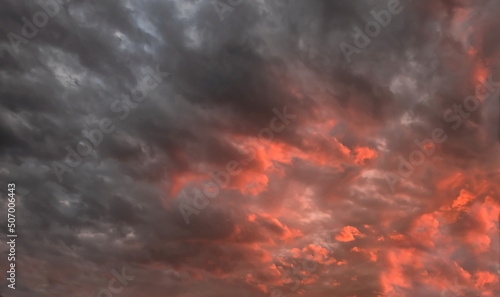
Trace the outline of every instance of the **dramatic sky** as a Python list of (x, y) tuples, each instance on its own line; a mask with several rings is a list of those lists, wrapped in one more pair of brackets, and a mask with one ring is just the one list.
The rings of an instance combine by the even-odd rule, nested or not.
[(7, 288), (6, 272), (2, 273), (0, 295), (6, 297), (111, 297), (270, 297), (293, 296), (322, 297), (420, 297), (499, 296), (500, 136), (500, 0), (319, 0), (73, 0), (35, 1), (1, 0), (0, 7), (0, 139), (1, 222), (0, 265), (7, 271), (7, 183), (16, 182), (17, 203), (16, 290)]

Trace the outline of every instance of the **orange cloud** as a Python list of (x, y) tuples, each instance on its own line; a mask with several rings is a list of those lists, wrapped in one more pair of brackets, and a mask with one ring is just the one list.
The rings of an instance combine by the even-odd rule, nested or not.
[(358, 237), (362, 238), (366, 236), (362, 233), (356, 228), (351, 226), (345, 226), (341, 231), (340, 233), (336, 235), (335, 239), (339, 241), (345, 242), (349, 242), (355, 240), (355, 236)]

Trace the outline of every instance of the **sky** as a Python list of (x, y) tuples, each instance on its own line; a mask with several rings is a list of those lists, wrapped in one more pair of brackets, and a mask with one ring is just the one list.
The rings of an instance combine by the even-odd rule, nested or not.
[(0, 295), (4, 297), (230, 297), (332, 297), (464, 297), (500, 296), (500, 58), (500, 1), (496, 0), (136, 0), (59, 0), (25, 1), (3, 0), (0, 5), (0, 150), (1, 212), (0, 268), (9, 270), (8, 217), (8, 184), (15, 183), (15, 290), (5, 271), (0, 281)]

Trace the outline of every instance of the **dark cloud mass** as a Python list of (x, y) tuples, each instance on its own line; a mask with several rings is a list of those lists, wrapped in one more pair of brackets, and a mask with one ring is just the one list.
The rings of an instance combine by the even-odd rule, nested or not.
[[(499, 296), (500, 140), (500, 38), (500, 0), (367, 0), (357, 1), (335, 0), (209, 0), (56, 0), (26, 1), (2, 0), (0, 12), (0, 178), (2, 182), (1, 233), (7, 238), (8, 183), (16, 182), (16, 290), (8, 287), (7, 273), (2, 273), (0, 293), (7, 297), (117, 296), (130, 297), (308, 296), (379, 297)], [(9, 247), (2, 238), (0, 264), (7, 271)], [(362, 36), (376, 16), (381, 17), (378, 33)]]

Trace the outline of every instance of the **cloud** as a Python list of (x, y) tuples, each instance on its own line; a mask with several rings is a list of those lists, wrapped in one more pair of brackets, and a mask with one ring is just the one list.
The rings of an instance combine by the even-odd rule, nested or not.
[[(14, 52), (8, 33), (23, 34), (23, 18), (30, 20), (43, 8), (36, 2), (5, 0), (0, 15), (1, 82), (0, 95), (0, 180), (30, 191), (17, 194), (19, 268), (15, 296), (95, 296), (100, 289), (107, 288), (111, 271), (128, 266), (136, 277), (118, 296), (225, 296), (268, 296), (274, 287), (287, 290), (281, 276), (280, 257), (294, 255), (314, 259), (321, 264), (314, 277), (303, 282), (299, 292), (309, 296), (438, 296), (447, 288), (488, 296), (498, 295), (497, 283), (499, 190), (499, 99), (483, 100), (474, 112), (459, 107), (490, 79), (500, 81), (498, 30), (499, 1), (400, 1), (403, 9), (348, 65), (339, 45), (354, 38), (353, 26), (361, 27), (374, 18), (370, 11), (386, 9), (389, 1), (294, 0), (278, 1), (244, 1), (221, 20), (210, 1), (80, 1), (69, 1), (26, 43), (21, 43)], [(196, 188), (200, 188), (233, 159), (243, 163), (253, 152), (255, 156), (227, 186), (220, 186), (219, 194), (186, 225), (178, 205)], [(116, 128), (60, 182), (51, 164), (67, 159), (67, 146), (75, 148), (84, 137), (83, 130), (98, 129), (102, 119), (110, 119)], [(398, 176), (402, 158), (409, 160), (411, 153), (422, 149), (417, 143), (431, 138), (436, 127), (445, 131), (448, 140), (437, 144), (408, 178)], [(138, 86), (149, 67), (170, 73), (141, 103), (123, 98)], [(284, 106), (297, 117), (267, 143), (259, 141), (259, 133)], [(391, 189), (385, 177), (388, 172), (400, 177)], [(13, 295), (2, 287), (1, 295)], [(6, 203), (2, 203), (1, 212), (6, 214)]]

